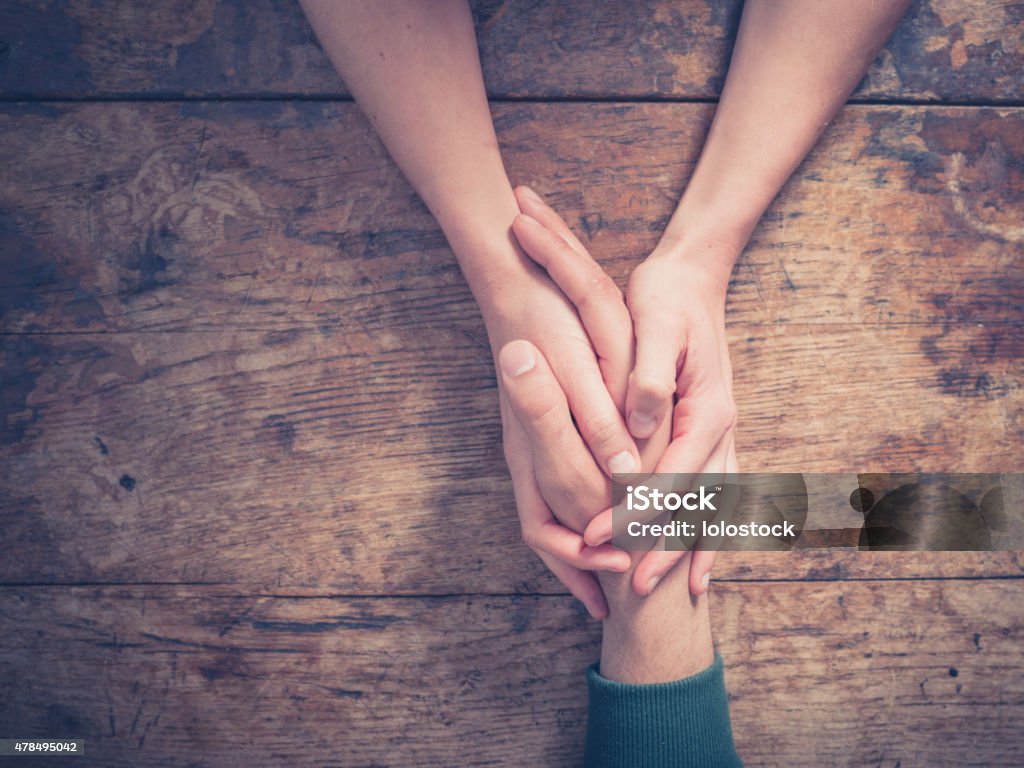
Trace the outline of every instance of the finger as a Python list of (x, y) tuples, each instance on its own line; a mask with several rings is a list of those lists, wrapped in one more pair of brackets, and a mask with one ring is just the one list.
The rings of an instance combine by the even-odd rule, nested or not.
[[(653, 551), (646, 554), (637, 565), (632, 578), (632, 586), (637, 595), (650, 595), (661, 580), (680, 560), (687, 550), (681, 552), (668, 551)], [(692, 595), (697, 596), (706, 592), (705, 575), (708, 575), (717, 553), (701, 550), (699, 540), (693, 547), (694, 556), (690, 563), (689, 588)], [(700, 473), (721, 473), (726, 470), (728, 453), (731, 445), (731, 434), (721, 437), (704, 466), (700, 467)], [(687, 470), (665, 469), (660, 471), (684, 472)], [(701, 570), (695, 571), (695, 567)]]
[(608, 508), (600, 513), (592, 519), (585, 529), (583, 534), (584, 540), (588, 545), (594, 547), (599, 546), (611, 540), (613, 536), (613, 508)]
[(735, 433), (730, 431), (729, 438), (729, 447), (726, 459), (726, 473), (735, 474), (740, 472), (735, 449)]
[(520, 185), (514, 191), (521, 212), (536, 219), (545, 227), (559, 235), (576, 251), (583, 254), (587, 253), (586, 249), (559, 214), (545, 202), (535, 191), (524, 185)]
[(606, 598), (595, 576), (591, 573), (574, 568), (545, 553), (539, 553), (542, 560), (563, 585), (582, 603), (592, 617), (596, 619), (604, 619), (609, 615), (609, 611)]
[[(690, 592), (695, 596), (703, 594), (708, 590), (711, 572), (717, 555), (717, 551), (701, 550), (698, 545), (691, 562), (690, 571)], [(739, 468), (735, 450), (735, 440), (734, 433), (730, 433), (728, 437), (728, 446), (725, 461), (725, 470), (727, 474), (735, 474), (739, 472)]]
[[(686, 474), (697, 472), (696, 468), (709, 463), (707, 444), (701, 440), (711, 440), (714, 431), (710, 423), (706, 428), (689, 432), (686, 440), (678, 439), (671, 442), (654, 470), (654, 474)], [(614, 523), (613, 508), (607, 508), (592, 518), (583, 532), (584, 540), (589, 546), (596, 547), (612, 540), (614, 533)], [(733, 432), (728, 432), (728, 450), (725, 472), (738, 472), (738, 468), (728, 469), (736, 466)], [(731, 465), (728, 459), (731, 455)]]
[(507, 456), (523, 540), (528, 546), (539, 554), (543, 552), (581, 569), (623, 572), (631, 566), (631, 559), (628, 553), (608, 545), (594, 548), (586, 546), (582, 536), (556, 520), (539, 489), (532, 467), (532, 457), (521, 451)]
[(584, 328), (598, 358), (606, 385), (623, 399), (633, 361), (632, 323), (620, 289), (601, 267), (583, 249), (578, 251), (560, 234), (528, 215), (520, 215), (513, 221), (513, 230), (521, 246), (532, 259), (542, 266), (576, 309)]
[(629, 378), (626, 401), (627, 424), (632, 435), (637, 438), (648, 438), (656, 432), (659, 425), (671, 413), (679, 364), (684, 352), (682, 340), (667, 330), (664, 323), (658, 321), (654, 315), (641, 310), (634, 312), (634, 330), (636, 338), (635, 363)]
[[(590, 546), (596, 547), (625, 534), (632, 522), (664, 524), (668, 521), (664, 509), (653, 504), (631, 510), (624, 497), (613, 507), (604, 509), (590, 520), (583, 532), (585, 542)], [(660, 475), (643, 473), (639, 473), (629, 480), (634, 485), (641, 485), (647, 495), (653, 490), (663, 494), (672, 493), (687, 493), (690, 489), (687, 482), (681, 485), (679, 481), (686, 479), (664, 474)]]
[[(530, 444), (532, 472), (550, 509), (557, 511), (557, 518), (578, 531), (589, 522), (593, 510), (602, 508), (609, 496), (609, 485), (604, 473), (572, 423), (567, 399), (541, 353), (527, 342), (516, 341), (508, 343), (499, 353), (499, 367), (502, 371), (503, 402), (507, 404), (512, 420), (522, 428), (525, 440)], [(598, 376), (590, 376), (591, 380), (601, 387)], [(518, 371), (518, 377), (509, 378)]]
[(539, 553), (546, 553), (579, 569), (592, 570), (604, 570), (622, 573), (631, 567), (631, 558), (626, 552), (607, 545), (596, 548), (587, 547), (582, 536), (557, 522), (547, 509), (545, 520), (541, 520), (539, 515), (533, 516), (530, 510), (523, 520), (523, 537), (528, 546)]
[(502, 372), (502, 381), (514, 413), (527, 434), (534, 448), (550, 452), (554, 461), (566, 461), (565, 457), (552, 452), (553, 447), (568, 449), (571, 444), (569, 430), (574, 433), (569, 410), (571, 405), (584, 440), (603, 470), (609, 474), (635, 471), (639, 466), (638, 452), (599, 376), (576, 373), (568, 382), (568, 391), (564, 393), (547, 362), (535, 346), (524, 340), (515, 340), (505, 345), (499, 353), (499, 366)]
[(717, 550), (701, 550), (698, 545), (694, 552), (691, 562), (689, 578), (689, 586), (690, 592), (694, 597), (699, 596), (707, 592), (709, 586), (711, 571), (717, 555)]

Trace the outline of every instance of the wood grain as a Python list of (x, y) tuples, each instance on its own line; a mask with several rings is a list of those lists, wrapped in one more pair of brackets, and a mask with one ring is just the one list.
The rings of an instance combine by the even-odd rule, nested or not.
[[(7, 97), (190, 97), (345, 96), (346, 90), (320, 48), (297, 3), (268, 0), (176, 0), (155, 4), (78, 0), (57, 4), (37, 0), (16, 0), (0, 5), (0, 95)], [(477, 0), (472, 3), (485, 79), (492, 98), (716, 98), (721, 89), (741, 6), (740, 0), (710, 3), (699, 0), (614, 0), (597, 4), (581, 1), (548, 3), (525, 0)], [(1020, 72), (1024, 64), (1021, 4), (1012, 1), (918, 0), (854, 95), (861, 98), (972, 101), (1020, 101), (1024, 95)]]
[[(0, 578), (9, 581), (206, 581), (327, 587), (344, 592), (426, 593), (529, 591), (556, 588), (519, 540), (512, 495), (502, 453), (496, 389), (483, 329), (465, 308), (431, 328), (338, 331), (31, 334), (0, 337), (0, 366), (5, 372), (3, 459), (6, 470), (0, 484), (8, 513), (0, 518), (0, 539), (16, 543), (20, 557), (0, 560)], [(729, 325), (740, 419), (737, 438), (741, 467), (749, 471), (1016, 471), (1024, 430), (1024, 368), (1019, 325)], [(780, 555), (734, 572), (747, 578), (795, 578), (814, 573), (839, 575), (1019, 574), (1017, 555), (982, 555), (879, 561), (855, 554), (792, 560)]]
[[(12, 588), (0, 591), (0, 617), (7, 630), (0, 635), (0, 722), (20, 737), (84, 737), (92, 765), (229, 766), (288, 762), (334, 766), (403, 765), (577, 765), (585, 720), (585, 667), (597, 658), (599, 631), (566, 597), (453, 597), (430, 599), (289, 598), (225, 593), (213, 588)], [(1017, 766), (1024, 757), (1024, 741), (1017, 724), (1024, 714), (1024, 679), (1021, 675), (1022, 581), (718, 585), (712, 591), (712, 607), (726, 668), (737, 747), (748, 766), (970, 765)]]
[[(0, 113), (0, 161), (9, 170), (0, 195), (0, 265), (7, 277), (0, 288), (0, 331), (292, 330), (302, 325), (346, 335), (366, 329), (380, 340), (408, 328), (441, 330), (461, 315), (476, 327), (477, 311), (442, 234), (352, 104), (291, 103), (8, 105)], [(766, 323), (999, 323), (1024, 321), (1024, 109), (848, 107), (768, 211), (736, 269), (729, 295), (728, 316), (736, 321)], [(712, 111), (709, 105), (647, 104), (516, 104), (495, 106), (495, 117), (511, 179), (542, 191), (584, 239), (592, 253), (623, 286), (633, 266), (653, 248), (688, 179)]]
[[(396, 170), (323, 54), (297, 3), (272, 0), (172, 0), (162, 3), (20, 0), (0, 4), (0, 544), (0, 736), (85, 738), (89, 766), (345, 765), (578, 765), (586, 714), (585, 667), (597, 658), (600, 630), (520, 541), (501, 445), (493, 367), (480, 316), (435, 222)], [(1022, 469), (1024, 374), (1024, 9), (1012, 1), (918, 0), (844, 110), (765, 216), (733, 276), (728, 311), (743, 470), (1013, 471)], [(725, 658), (735, 736), (747, 766), (1022, 766), (1024, 563), (1020, 553), (799, 553), (721, 553), (711, 594), (716, 640)], [(691, 172), (715, 105), (720, 92), (741, 2), (473, 0), (482, 61), (509, 176), (546, 194), (619, 284), (656, 241)]]

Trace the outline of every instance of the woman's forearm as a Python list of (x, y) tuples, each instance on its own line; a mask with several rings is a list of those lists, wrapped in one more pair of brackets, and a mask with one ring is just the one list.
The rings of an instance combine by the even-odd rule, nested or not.
[(336, 0), (300, 0), (322, 46), (404, 175), (429, 207), (447, 236), (473, 292), (483, 306), (491, 289), (513, 272), (522, 272), (525, 262), (513, 243), (509, 228), (519, 210), (501, 159), (484, 88), (471, 13), (466, 0), (376, 0), (372, 2), (340, 2)]
[(906, 10), (910, 0), (880, 0), (870, 3), (852, 3), (845, 0), (746, 0), (725, 87), (697, 167), (659, 245), (692, 256), (707, 252), (715, 269), (727, 279), (734, 262), (763, 213), (851, 93)]

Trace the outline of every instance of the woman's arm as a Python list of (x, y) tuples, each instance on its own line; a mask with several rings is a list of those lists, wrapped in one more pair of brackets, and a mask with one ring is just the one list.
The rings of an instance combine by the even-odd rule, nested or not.
[(524, 272), (524, 264), (509, 240), (509, 226), (519, 210), (501, 158), (484, 89), (472, 19), (465, 0), (376, 0), (372, 2), (340, 2), (336, 0), (299, 0), (324, 49), (397, 164), (439, 222), (482, 309), (490, 312), (505, 280)]
[[(543, 351), (564, 393), (585, 441), (604, 472), (629, 471), (639, 465), (639, 454), (622, 418), (628, 372), (632, 365), (631, 323), (621, 298), (602, 326), (604, 333), (587, 335), (574, 308), (543, 271), (524, 255), (510, 230), (520, 209), (502, 162), (483, 83), (471, 14), (466, 0), (375, 0), (371, 2), (342, 2), (338, 0), (300, 0), (321, 44), (396, 162), (441, 225), (483, 313), (493, 354), (513, 338), (527, 339)], [(615, 567), (626, 556), (607, 547), (588, 548), (579, 534), (557, 524), (537, 485), (534, 458), (521, 426), (512, 417), (499, 379), (499, 398), (504, 428), (504, 443), (525, 540), (550, 564), (556, 558), (567, 564), (557, 574), (599, 616), (606, 610), (593, 575), (581, 569)], [(575, 519), (577, 532), (587, 521)]]

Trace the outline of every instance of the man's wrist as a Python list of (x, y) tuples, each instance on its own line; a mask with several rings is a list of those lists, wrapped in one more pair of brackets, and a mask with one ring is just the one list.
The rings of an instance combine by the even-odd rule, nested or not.
[(712, 193), (705, 190), (709, 185), (692, 180), (664, 231), (655, 251), (677, 258), (698, 263), (727, 283), (733, 267), (745, 247), (764, 211), (766, 200), (771, 201), (766, 195), (747, 188), (744, 194), (735, 193), (729, 194), (722, 190)]
[(663, 254), (671, 258), (694, 262), (727, 279), (734, 265), (748, 242), (752, 228), (745, 225), (717, 224), (705, 222), (692, 223), (688, 220), (678, 222), (674, 221), (665, 231), (652, 254)]

